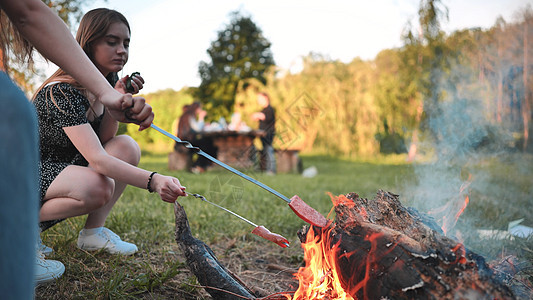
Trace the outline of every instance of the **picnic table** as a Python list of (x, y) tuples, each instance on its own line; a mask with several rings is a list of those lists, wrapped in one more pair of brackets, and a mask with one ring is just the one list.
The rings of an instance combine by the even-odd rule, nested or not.
[[(215, 131), (209, 131), (198, 133), (198, 137), (211, 139), (215, 147), (217, 147), (217, 159), (224, 163), (236, 168), (252, 168), (256, 162), (256, 157), (255, 148), (253, 145), (254, 139), (265, 135), (264, 130), (237, 131), (226, 130), (219, 130)], [(190, 155), (185, 152), (180, 152), (174, 151), (169, 154), (169, 169), (174, 170), (179, 170), (186, 169), (190, 164)]]
[(264, 130), (236, 131), (225, 130), (223, 131), (215, 131), (202, 133), (203, 137), (212, 139), (213, 143), (217, 148), (217, 159), (233, 167), (240, 168), (252, 168), (256, 162), (256, 150), (254, 146), (254, 139), (265, 135)]
[[(217, 159), (226, 164), (239, 169), (246, 169), (253, 168), (257, 165), (262, 171), (265, 168), (260, 151), (257, 151), (254, 146), (254, 139), (265, 135), (265, 132), (261, 130), (241, 131), (223, 130), (209, 131), (199, 133), (199, 137), (210, 138), (217, 149)], [(295, 149), (275, 149), (277, 168), (278, 173), (301, 173), (303, 168), (301, 160), (299, 156), (299, 150)], [(181, 170), (188, 169), (192, 166), (191, 156), (189, 150), (184, 148), (183, 151), (172, 151), (169, 155), (168, 164), (169, 170)]]

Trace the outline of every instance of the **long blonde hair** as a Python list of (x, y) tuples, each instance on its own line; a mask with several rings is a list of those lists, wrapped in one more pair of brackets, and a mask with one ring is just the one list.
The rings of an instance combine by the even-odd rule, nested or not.
[(6, 73), (10, 70), (9, 61), (10, 56), (14, 58), (19, 63), (26, 63), (30, 69), (33, 67), (33, 59), (32, 55), (33, 51), (33, 47), (19, 32), (14, 26), (4, 11), (0, 9), (0, 69)]
[[(86, 13), (81, 20), (76, 36), (76, 39), (87, 56), (94, 62), (93, 51), (93, 43), (100, 38), (104, 37), (110, 26), (115, 23), (121, 23), (125, 24), (130, 32), (131, 34), (131, 30), (127, 19), (122, 14), (114, 10), (103, 8), (97, 8)], [(47, 85), (52, 82), (63, 82), (68, 83), (85, 92), (85, 89), (74, 78), (61, 69), (59, 69), (46, 80), (43, 83), (36, 91), (32, 98), (33, 101), (37, 94)], [(111, 73), (106, 78), (113, 86), (117, 79), (117, 73)]]

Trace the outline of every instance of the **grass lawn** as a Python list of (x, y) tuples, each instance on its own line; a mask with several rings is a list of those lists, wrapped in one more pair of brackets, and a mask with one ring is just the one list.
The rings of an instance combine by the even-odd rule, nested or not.
[[(140, 251), (132, 257), (113, 256), (103, 252), (85, 252), (76, 248), (77, 235), (86, 217), (68, 219), (42, 234), (43, 242), (55, 250), (51, 257), (65, 263), (66, 273), (58, 281), (36, 288), (36, 299), (118, 299), (133, 298), (156, 299), (210, 299), (189, 271), (174, 239), (174, 219), (173, 206), (160, 200), (157, 195), (137, 188), (128, 187), (108, 218), (105, 225), (125, 239), (138, 245)], [(271, 293), (294, 290), (297, 284), (290, 275), (302, 265), (303, 255), (296, 233), (305, 223), (297, 217), (283, 200), (225, 170), (214, 170), (198, 175), (186, 172), (167, 170), (167, 154), (143, 153), (141, 167), (177, 177), (189, 192), (202, 194), (209, 200), (227, 208), (254, 222), (286, 237), (292, 246), (285, 249), (251, 234), (252, 226), (209, 204), (192, 197), (178, 199), (186, 210), (193, 235), (209, 245), (223, 264), (247, 283)], [(485, 183), (477, 185), (475, 177), (470, 187), (470, 203), (458, 224), (466, 246), (492, 260), (508, 254), (516, 255), (523, 264), (523, 269), (514, 279), (532, 287), (533, 239), (498, 240), (480, 241), (474, 230), (480, 228), (505, 229), (510, 221), (523, 218), (522, 225), (533, 227), (533, 156), (514, 154), (498, 159), (488, 159), (468, 168), (474, 173), (487, 175), (481, 180)], [(314, 178), (305, 178), (299, 174), (280, 174), (273, 176), (245, 171), (246, 173), (289, 197), (297, 194), (307, 203), (325, 216), (333, 209), (328, 193), (335, 195), (356, 192), (362, 197), (373, 198), (379, 188), (399, 195), (403, 205), (416, 207), (412, 195), (412, 186), (418, 185), (415, 169), (424, 165), (405, 164), (403, 157), (390, 157), (372, 161), (351, 161), (324, 156), (304, 155), (303, 160), (304, 168), (315, 166), (319, 172)]]

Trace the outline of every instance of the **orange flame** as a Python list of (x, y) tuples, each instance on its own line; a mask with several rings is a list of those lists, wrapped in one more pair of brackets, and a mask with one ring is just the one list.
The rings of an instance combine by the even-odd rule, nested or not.
[(467, 261), (465, 256), (466, 252), (465, 246), (463, 244), (459, 243), (452, 249), (452, 253), (453, 251), (457, 259), (452, 263), (456, 263), (465, 264)]
[(347, 294), (341, 284), (339, 268), (337, 257), (339, 257), (339, 245), (340, 241), (334, 245), (331, 249), (327, 249), (331, 228), (326, 228), (321, 235), (315, 235), (312, 227), (308, 232), (306, 238), (306, 242), (302, 244), (304, 251), (304, 259), (306, 263), (306, 267), (299, 269), (298, 273), (294, 274), (299, 281), (299, 287), (292, 299), (354, 299), (348, 294)]
[(463, 183), (459, 189), (458, 197), (451, 200), (442, 206), (431, 210), (427, 213), (436, 217), (440, 216), (440, 222), (444, 235), (448, 235), (451, 229), (453, 229), (458, 221), (460, 216), (462, 215), (469, 203), (469, 196), (465, 195), (463, 199), (461, 195), (468, 193), (467, 188), (472, 182), (470, 173), (468, 180)]
[[(355, 203), (344, 195), (335, 196), (330, 193), (327, 194), (330, 196), (333, 206), (328, 216), (329, 217), (337, 206), (342, 205), (343, 205), (350, 208), (355, 207)], [(367, 214), (367, 213), (364, 207), (360, 207), (357, 211), (361, 217), (366, 218)], [(347, 218), (354, 219), (360, 219), (360, 217), (351, 215)], [(348, 210), (346, 211), (350, 211), (352, 210)]]
[[(362, 291), (364, 298), (369, 300), (367, 288), (367, 284), (371, 277), (372, 268), (380, 259), (376, 256), (369, 253), (377, 253), (378, 239), (384, 234), (380, 233), (369, 234), (364, 239), (370, 243), (370, 249), (364, 251), (367, 255), (362, 256), (365, 257), (365, 263), (358, 266), (345, 266), (341, 270), (340, 261), (350, 261), (351, 255), (361, 255), (363, 254), (354, 252), (348, 253), (342, 252), (340, 246), (341, 240), (333, 241), (335, 234), (332, 234), (333, 227), (322, 228), (319, 233), (315, 232), (315, 228), (311, 227), (307, 233), (305, 243), (303, 243), (305, 267), (300, 268), (294, 275), (299, 281), (299, 286), (292, 299), (286, 295), (288, 299), (308, 300), (315, 299), (353, 299), (358, 292)], [(343, 205), (354, 207), (356, 203), (342, 195), (336, 197), (330, 194), (331, 199), (334, 205)], [(357, 210), (358, 216), (352, 216), (358, 219), (366, 216), (367, 212), (363, 207)], [(352, 276), (343, 277), (348, 269), (353, 272)], [(388, 249), (392, 251), (394, 245)]]
[(456, 214), (455, 217), (455, 221), (457, 222), (460, 216), (464, 211), (469, 203), (469, 199), (468, 194), (466, 197), (465, 195), (465, 200), (462, 207), (460, 209)]
[(454, 219), (450, 218), (449, 214), (452, 214), (454, 212), (450, 210), (448, 214), (443, 216), (442, 220), (443, 226), (442, 224), (442, 229), (445, 235), (453, 228), (454, 228), (459, 218), (465, 210), (469, 202), (469, 197), (465, 196), (464, 200), (461, 204), (461, 206), (457, 211), (455, 214)]
[[(304, 255), (305, 267), (301, 268), (294, 275), (299, 281), (299, 287), (292, 299), (296, 299), (301, 300), (306, 299), (354, 299), (344, 289), (342, 285), (342, 281), (339, 277), (340, 271), (340, 267), (338, 262), (339, 258), (349, 255), (340, 252), (340, 240), (332, 246), (331, 235), (332, 227), (323, 228), (320, 233), (315, 235), (315, 231), (312, 226), (307, 233), (306, 242), (301, 245), (304, 250)], [(337, 197), (329, 193), (334, 208), (339, 205), (354, 206), (354, 202), (350, 200), (343, 195)]]
[[(289, 299), (300, 300), (323, 299), (332, 299), (338, 300), (343, 299), (355, 299), (359, 297), (363, 299), (370, 299), (372, 294), (372, 280), (375, 280), (375, 271), (383, 257), (387, 257), (397, 246), (397, 241), (389, 242), (384, 247), (380, 247), (380, 239), (384, 238), (384, 232), (370, 233), (363, 237), (370, 247), (363, 247), (358, 250), (347, 253), (341, 250), (341, 240), (334, 230), (333, 225), (325, 228), (310, 227), (307, 233), (305, 242), (303, 243), (305, 267), (300, 268), (294, 275), (299, 281), (299, 287), (292, 297), (288, 295), (283, 295)], [(467, 263), (466, 250), (463, 244), (459, 243), (450, 251), (455, 259), (451, 263), (462, 264)], [(450, 212), (450, 202), (443, 207), (444, 217), (456, 218), (453, 226), (470, 202), (467, 195), (459, 210)], [(362, 205), (354, 210), (342, 210), (346, 212), (355, 211), (352, 215), (343, 217), (353, 218), (355, 226), (367, 218), (367, 212)], [(341, 204), (350, 207), (356, 206), (354, 202), (343, 195), (336, 196), (330, 195), (334, 208)], [(402, 269), (405, 261), (399, 260), (392, 265), (389, 270)], [(460, 190), (461, 194), (468, 185), (463, 185)], [(352, 226), (352, 224), (344, 223), (344, 226)], [(446, 230), (445, 225), (442, 230)], [(354, 260), (349, 258), (358, 258)]]
[(330, 193), (328, 193), (334, 206), (335, 207), (341, 204), (346, 206), (349, 207), (354, 207), (355, 205), (355, 203), (351, 200), (350, 200), (344, 195), (334, 196)]

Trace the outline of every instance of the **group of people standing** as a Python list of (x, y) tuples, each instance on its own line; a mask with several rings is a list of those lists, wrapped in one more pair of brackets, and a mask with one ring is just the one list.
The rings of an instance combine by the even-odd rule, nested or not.
[[(178, 121), (177, 135), (181, 140), (190, 142), (194, 146), (198, 147), (211, 156), (216, 157), (217, 149), (214, 145), (212, 139), (201, 134), (205, 128), (205, 119), (207, 112), (203, 110), (200, 102), (195, 102), (183, 107), (183, 112)], [(259, 122), (259, 128), (264, 134), (260, 136), (263, 149), (262, 153), (264, 158), (266, 174), (271, 175), (276, 174), (276, 163), (275, 152), (273, 146), (273, 140), (276, 132), (275, 125), (275, 110), (271, 105), (269, 95), (263, 92), (257, 93), (257, 103), (263, 110), (254, 113), (250, 116), (252, 120)], [(212, 163), (208, 160), (200, 155), (193, 163), (190, 170), (194, 173), (203, 173)], [(242, 119), (239, 113), (235, 113), (229, 126), (228, 129), (232, 130), (239, 131)], [(183, 145), (176, 143), (174, 149), (179, 152), (186, 152), (190, 155), (194, 154), (188, 151)]]

